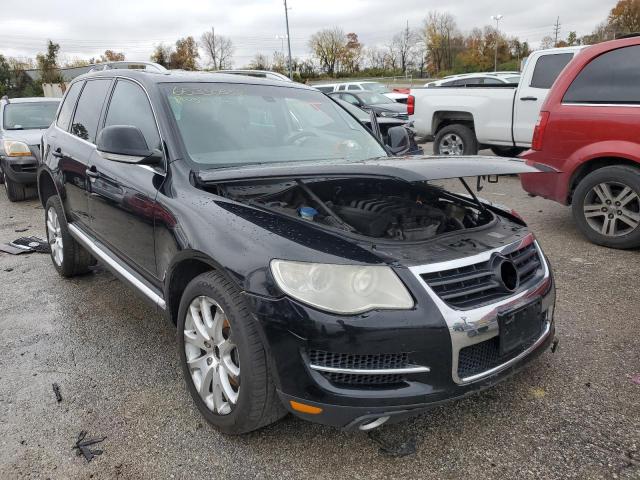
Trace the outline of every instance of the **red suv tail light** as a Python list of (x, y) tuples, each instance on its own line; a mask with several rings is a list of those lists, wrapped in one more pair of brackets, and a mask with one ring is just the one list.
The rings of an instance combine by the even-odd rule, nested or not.
[(413, 95), (409, 95), (407, 99), (407, 111), (408, 115), (413, 115), (415, 111), (415, 98)]
[(538, 118), (534, 131), (532, 141), (532, 150), (542, 150), (543, 138), (550, 114), (548, 111), (541, 111)]

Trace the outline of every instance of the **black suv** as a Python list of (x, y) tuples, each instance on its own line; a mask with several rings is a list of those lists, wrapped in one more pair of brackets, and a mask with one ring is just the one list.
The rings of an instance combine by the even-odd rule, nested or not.
[[(305, 419), (349, 429), (366, 430), (411, 416), (431, 406), (474, 392), (502, 380), (541, 352), (552, 342), (555, 292), (549, 265), (525, 223), (514, 214), (478, 199), (461, 176), (536, 172), (521, 161), (489, 157), (443, 158), (391, 157), (388, 152), (407, 141), (404, 127), (390, 135), (393, 145), (386, 147), (342, 107), (318, 91), (299, 84), (225, 74), (113, 70), (91, 73), (76, 79), (68, 89), (55, 121), (43, 137), (43, 162), (37, 174), (54, 268), (65, 278), (88, 272), (93, 262), (100, 261), (149, 300), (177, 327), (178, 350), (188, 389), (205, 418), (226, 433), (244, 433), (268, 424), (291, 412)], [(466, 194), (452, 193), (432, 181), (459, 177)]]

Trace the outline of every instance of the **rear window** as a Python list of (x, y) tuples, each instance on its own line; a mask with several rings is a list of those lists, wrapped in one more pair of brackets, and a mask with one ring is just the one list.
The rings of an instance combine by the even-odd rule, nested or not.
[(574, 80), (563, 97), (563, 103), (594, 103), (617, 104), (640, 104), (640, 46), (636, 45), (615, 50), (600, 55), (587, 64)]
[(557, 77), (560, 73), (573, 57), (573, 53), (564, 53), (562, 54), (556, 54), (544, 55), (537, 60), (530, 85), (531, 87), (535, 88), (550, 89)]
[(73, 84), (70, 88), (66, 95), (57, 118), (57, 126), (66, 131), (68, 130), (70, 121), (80, 92), (83, 84), (81, 81)]
[(38, 102), (10, 103), (5, 106), (3, 118), (3, 128), (7, 130), (20, 130), (43, 129), (47, 128), (51, 124), (55, 117), (59, 102), (54, 101), (48, 102)]
[(103, 104), (108, 90), (111, 84), (111, 80), (95, 80), (87, 81), (79, 99), (71, 127), (71, 133), (76, 136), (94, 144), (98, 124)]
[(329, 93), (334, 91), (334, 87), (332, 86), (317, 86), (316, 89), (324, 93)]

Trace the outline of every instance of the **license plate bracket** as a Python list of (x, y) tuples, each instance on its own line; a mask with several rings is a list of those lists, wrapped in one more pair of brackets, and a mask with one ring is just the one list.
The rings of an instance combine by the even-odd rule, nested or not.
[(537, 299), (516, 309), (498, 314), (499, 334), (499, 347), (501, 356), (507, 355), (516, 349), (535, 340), (540, 334), (542, 330), (542, 311), (541, 299)]

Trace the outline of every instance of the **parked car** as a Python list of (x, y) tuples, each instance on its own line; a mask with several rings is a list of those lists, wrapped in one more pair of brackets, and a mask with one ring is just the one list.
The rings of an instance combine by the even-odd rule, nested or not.
[(634, 37), (602, 43), (584, 50), (566, 67), (558, 78), (542, 108), (533, 137), (532, 149), (522, 155), (528, 163), (543, 165), (554, 173), (526, 175), (522, 178), (522, 185), (528, 192), (571, 206), (576, 224), (583, 234), (594, 243), (615, 248), (640, 248), (640, 136), (640, 38)]
[(0, 101), (0, 180), (5, 186), (8, 199), (13, 202), (24, 200), (27, 194), (27, 188), (36, 184), (36, 169), (38, 160), (40, 156), (40, 140), (43, 132), (51, 123), (55, 117), (56, 111), (59, 105), (59, 99), (38, 97), (9, 99), (6, 95)]
[(96, 258), (137, 291), (176, 325), (180, 362), (188, 390), (203, 416), (222, 431), (239, 435), (276, 421), (289, 411), (304, 419), (348, 429), (367, 430), (417, 414), (427, 408), (480, 391), (508, 377), (536, 357), (553, 341), (555, 289), (550, 267), (532, 233), (518, 216), (477, 199), (464, 181), (465, 196), (431, 183), (447, 178), (539, 171), (521, 161), (493, 158), (390, 157), (371, 132), (324, 94), (300, 84), (211, 73), (164, 73), (108, 70), (78, 77), (70, 84), (54, 124), (45, 132), (38, 185), (54, 267), (64, 278), (85, 273)]
[[(409, 141), (406, 147), (393, 153), (397, 155), (424, 155), (424, 150), (416, 144), (415, 133), (409, 121), (394, 118), (384, 117), (376, 117), (376, 122), (380, 130), (381, 140), (383, 144), (388, 145), (392, 143), (389, 137), (389, 130), (393, 127), (403, 127), (407, 132)], [(371, 114), (350, 103), (338, 98), (334, 100), (360, 121), (364, 125), (375, 134), (375, 128), (372, 124)]]
[(396, 102), (381, 94), (369, 92), (334, 92), (327, 94), (333, 98), (338, 98), (354, 105), (366, 111), (373, 111), (377, 116), (381, 117), (398, 118), (396, 119), (408, 120), (407, 105)]
[(424, 87), (464, 87), (482, 85), (518, 84), (521, 77), (519, 72), (478, 72), (476, 73), (463, 74), (447, 76), (442, 79), (426, 83)]
[(404, 93), (393, 90), (381, 83), (372, 81), (357, 81), (355, 82), (345, 82), (329, 84), (314, 85), (314, 88), (316, 88), (324, 93), (328, 93), (336, 91), (365, 92), (379, 93), (399, 103), (406, 103), (408, 96), (408, 92)]
[(463, 88), (412, 88), (408, 101), (408, 111), (418, 136), (434, 140), (433, 149), (436, 155), (476, 155), (479, 149), (490, 147), (496, 155), (515, 156), (530, 146), (536, 120), (542, 104), (555, 79), (565, 66), (582, 47), (567, 47), (532, 52), (525, 64), (518, 86), (508, 84), (489, 86), (480, 85)]

